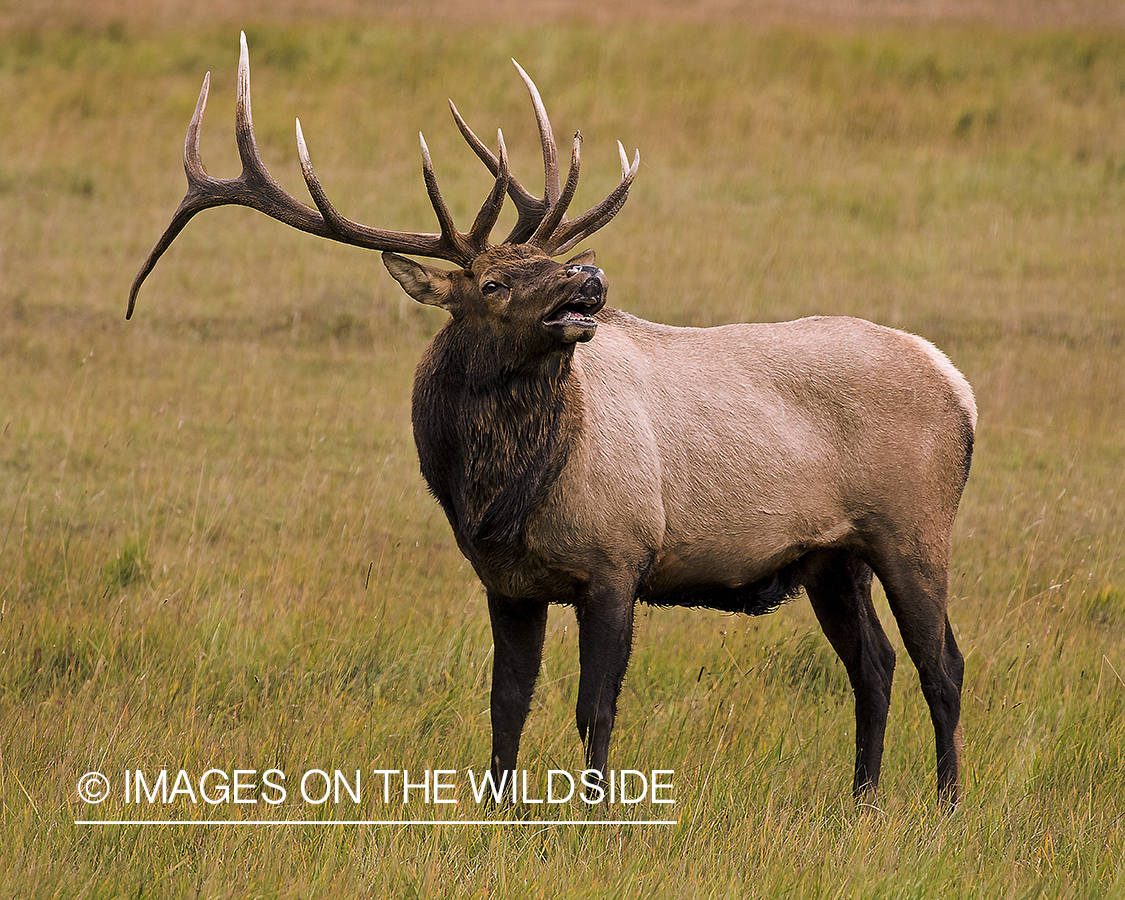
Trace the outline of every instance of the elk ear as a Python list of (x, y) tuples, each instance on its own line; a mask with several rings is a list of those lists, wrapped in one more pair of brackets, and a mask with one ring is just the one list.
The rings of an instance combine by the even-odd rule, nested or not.
[(397, 254), (387, 251), (382, 253), (382, 259), (387, 269), (409, 296), (421, 303), (449, 309), (452, 296), (452, 282), (450, 272), (444, 269), (423, 265)]
[(591, 249), (587, 249), (568, 260), (564, 266), (594, 265), (596, 256), (595, 251)]

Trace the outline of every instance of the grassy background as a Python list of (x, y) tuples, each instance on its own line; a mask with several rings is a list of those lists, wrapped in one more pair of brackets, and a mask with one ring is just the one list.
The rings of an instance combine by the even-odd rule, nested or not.
[[(23, 897), (404, 895), (545, 896), (1125, 896), (1125, 365), (1125, 34), (1114, 20), (1010, 29), (1007, 21), (821, 27), (808, 12), (761, 27), (749, 16), (628, 16), (607, 25), (558, 14), (550, 26), (435, 24), (416, 11), (363, 19), (352, 6), (296, 26), (288, 13), (231, 24), (154, 13), (123, 19), (111, 3), (55, 15), (4, 7), (0, 35), (0, 732), (0, 891)], [(583, 207), (606, 193), (618, 176), (614, 139), (642, 150), (642, 168), (625, 211), (594, 240), (615, 304), (648, 318), (690, 325), (847, 312), (933, 338), (974, 383), (981, 412), (977, 452), (956, 533), (951, 616), (965, 655), (966, 801), (950, 818), (934, 814), (931, 731), (913, 668), (902, 652), (879, 809), (856, 811), (850, 799), (852, 710), (845, 677), (803, 600), (766, 619), (642, 609), (613, 752), (617, 766), (676, 769), (676, 828), (89, 828), (74, 819), (133, 810), (82, 805), (74, 786), (86, 770), (482, 767), (487, 759), (491, 643), (482, 593), (419, 477), (408, 424), (411, 369), (442, 316), (401, 296), (374, 256), (301, 236), (246, 210), (214, 210), (193, 221), (147, 283), (133, 321), (123, 321), (127, 284), (182, 194), (181, 141), (204, 71), (214, 73), (202, 155), (212, 174), (237, 174), (232, 127), (238, 25), (249, 31), (258, 143), (278, 180), (300, 193), (291, 121), (300, 114), (319, 175), (344, 213), (386, 228), (432, 230), (413, 134), (423, 127), (453, 213), (465, 223), (490, 184), (448, 120), (448, 95), (482, 135), (503, 126), (517, 176), (533, 187), (540, 169), (528, 101), (507, 59), (513, 55), (536, 77), (559, 135), (584, 131)], [(580, 766), (572, 715), (577, 667), (572, 613), (553, 610), (546, 659), (521, 761), (534, 770)]]

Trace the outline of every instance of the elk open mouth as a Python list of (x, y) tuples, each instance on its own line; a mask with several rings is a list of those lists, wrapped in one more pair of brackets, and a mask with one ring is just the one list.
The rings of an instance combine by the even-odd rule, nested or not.
[(604, 306), (606, 301), (605, 277), (601, 270), (592, 266), (575, 266), (570, 273), (575, 275), (584, 271), (588, 276), (575, 294), (556, 305), (543, 319), (544, 327), (558, 340), (568, 343), (588, 341), (593, 337), (597, 327), (597, 322), (594, 317)]
[(568, 342), (589, 340), (593, 336), (597, 323), (593, 316), (605, 303), (593, 305), (582, 303), (565, 303), (547, 316), (543, 321), (546, 328), (560, 339)]

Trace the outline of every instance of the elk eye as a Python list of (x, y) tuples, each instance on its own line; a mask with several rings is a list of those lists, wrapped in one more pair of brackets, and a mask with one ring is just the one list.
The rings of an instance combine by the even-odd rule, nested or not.
[(498, 282), (490, 280), (484, 283), (481, 288), (481, 292), (487, 296), (503, 289), (504, 285)]

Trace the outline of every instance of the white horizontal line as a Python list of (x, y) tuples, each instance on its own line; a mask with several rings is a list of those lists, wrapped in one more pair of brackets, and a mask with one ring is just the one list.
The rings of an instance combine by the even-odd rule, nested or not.
[(284, 820), (262, 819), (231, 820), (187, 819), (126, 820), (74, 820), (75, 825), (159, 826), (178, 825), (239, 826), (243, 825), (264, 826), (439, 826), (447, 825), (460, 826), (563, 826), (596, 825), (645, 826), (678, 824), (678, 820), (460, 820), (456, 819), (440, 820)]

